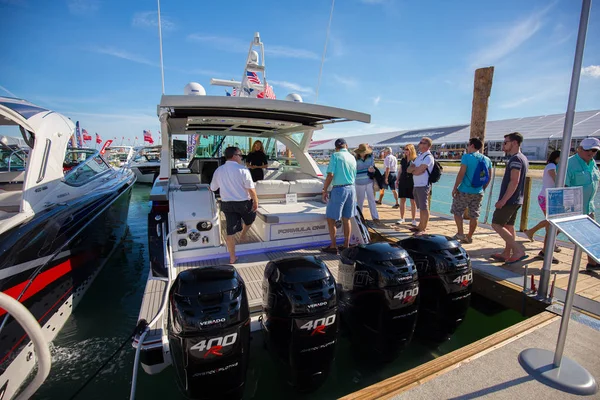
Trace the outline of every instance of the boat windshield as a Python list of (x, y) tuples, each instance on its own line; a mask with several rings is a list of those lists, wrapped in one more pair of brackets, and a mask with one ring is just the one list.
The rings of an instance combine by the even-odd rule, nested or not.
[(26, 168), (26, 162), (28, 154), (25, 149), (11, 146), (6, 146), (4, 145), (0, 147), (0, 171), (4, 172), (11, 171), (24, 171)]
[(88, 182), (93, 179), (98, 175), (111, 169), (95, 150), (91, 149), (68, 149), (63, 164), (63, 171), (65, 174), (65, 182), (74, 186), (80, 186)]
[[(286, 146), (274, 138), (270, 137), (259, 138), (244, 136), (230, 136), (216, 135), (212, 136), (202, 135), (197, 135), (195, 149), (193, 156), (197, 158), (210, 158), (223, 156), (226, 148), (232, 146), (239, 147), (244, 157), (252, 151), (255, 142), (260, 141), (270, 162), (277, 161), (285, 161), (285, 165), (297, 165), (293, 154), (286, 153)], [(304, 136), (304, 132), (291, 134), (290, 137), (296, 143), (300, 144)], [(190, 149), (194, 148), (193, 144)]]

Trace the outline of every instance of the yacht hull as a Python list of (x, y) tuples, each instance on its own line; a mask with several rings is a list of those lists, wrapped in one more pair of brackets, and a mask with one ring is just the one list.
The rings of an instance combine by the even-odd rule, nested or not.
[[(89, 195), (67, 204), (59, 205), (36, 216), (27, 222), (0, 235), (0, 290), (20, 300), (38, 321), (48, 342), (54, 339), (83, 295), (126, 233), (128, 211), (134, 179), (124, 180), (115, 187)], [(3, 398), (11, 398), (36, 364), (31, 342), (19, 324), (0, 309), (0, 324), (4, 322), (0, 337), (0, 392), (5, 391)]]

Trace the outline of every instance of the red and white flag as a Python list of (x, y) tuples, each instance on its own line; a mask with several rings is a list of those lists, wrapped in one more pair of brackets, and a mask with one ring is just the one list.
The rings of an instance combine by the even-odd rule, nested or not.
[(263, 98), (272, 99), (276, 99), (276, 97), (271, 86), (267, 83), (266, 86), (265, 91), (261, 92), (257, 95), (257, 98)]
[(144, 137), (144, 142), (150, 142), (148, 143), (153, 144), (154, 141), (153, 141), (151, 133), (149, 130), (145, 130), (143, 131)]
[(96, 133), (95, 135), (96, 137), (96, 143), (98, 144), (102, 143), (101, 137)]
[(83, 129), (82, 132), (83, 136), (83, 140), (86, 141), (91, 141), (92, 139), (91, 135), (89, 135), (86, 129)]

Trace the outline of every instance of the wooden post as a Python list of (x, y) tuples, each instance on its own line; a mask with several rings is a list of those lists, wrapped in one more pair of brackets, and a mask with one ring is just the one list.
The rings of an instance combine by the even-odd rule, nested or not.
[[(491, 93), (491, 90), (493, 78), (494, 66), (483, 68), (475, 70), (474, 86), (472, 106), (472, 114), (470, 130), (470, 138), (479, 138), (485, 147), (485, 131), (487, 120), (488, 100)], [(463, 214), (463, 219), (469, 219), (468, 207)], [(484, 151), (484, 147), (482, 147), (481, 152), (483, 155)]]
[(527, 231), (528, 213), (531, 195), (532, 177), (526, 176), (525, 180), (524, 195), (524, 199), (521, 214), (519, 231), (523, 233), (526, 229)]
[[(471, 124), (470, 129), (470, 138), (479, 138), (485, 145), (485, 131), (487, 119), (488, 102), (491, 92), (494, 68), (492, 65), (491, 67), (481, 68), (475, 71)], [(483, 147), (481, 151), (483, 153)]]

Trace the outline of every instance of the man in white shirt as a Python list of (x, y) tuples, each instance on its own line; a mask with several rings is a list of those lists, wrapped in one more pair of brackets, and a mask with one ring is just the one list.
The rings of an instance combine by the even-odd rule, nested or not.
[(385, 157), (384, 162), (385, 171), (384, 176), (384, 186), (380, 190), (380, 196), (378, 204), (382, 204), (382, 201), (384, 194), (385, 189), (390, 189), (394, 195), (395, 201), (395, 205), (391, 208), (399, 208), (398, 197), (397, 191), (395, 190), (397, 177), (396, 175), (397, 169), (397, 158), (393, 155), (391, 147), (386, 147), (384, 150)]
[(220, 189), (221, 203), (221, 211), (225, 214), (227, 229), (227, 233), (226, 242), (230, 257), (231, 265), (237, 261), (235, 254), (235, 234), (241, 230), (240, 242), (244, 240), (247, 232), (256, 217), (256, 211), (258, 208), (258, 200), (253, 181), (250, 172), (244, 165), (240, 164), (242, 157), (242, 153), (238, 147), (229, 147), (225, 149), (226, 163), (218, 168), (214, 174), (209, 188), (213, 191)]
[(429, 181), (429, 176), (433, 169), (434, 165), (434, 158), (429, 149), (432, 145), (432, 140), (427, 137), (423, 137), (419, 142), (418, 147), (420, 154), (407, 169), (407, 173), (412, 173), (414, 185), (413, 194), (417, 207), (420, 212), (420, 218), (419, 225), (415, 228), (410, 228), (416, 234), (420, 234), (426, 231), (430, 214), (428, 201), (431, 188)]

